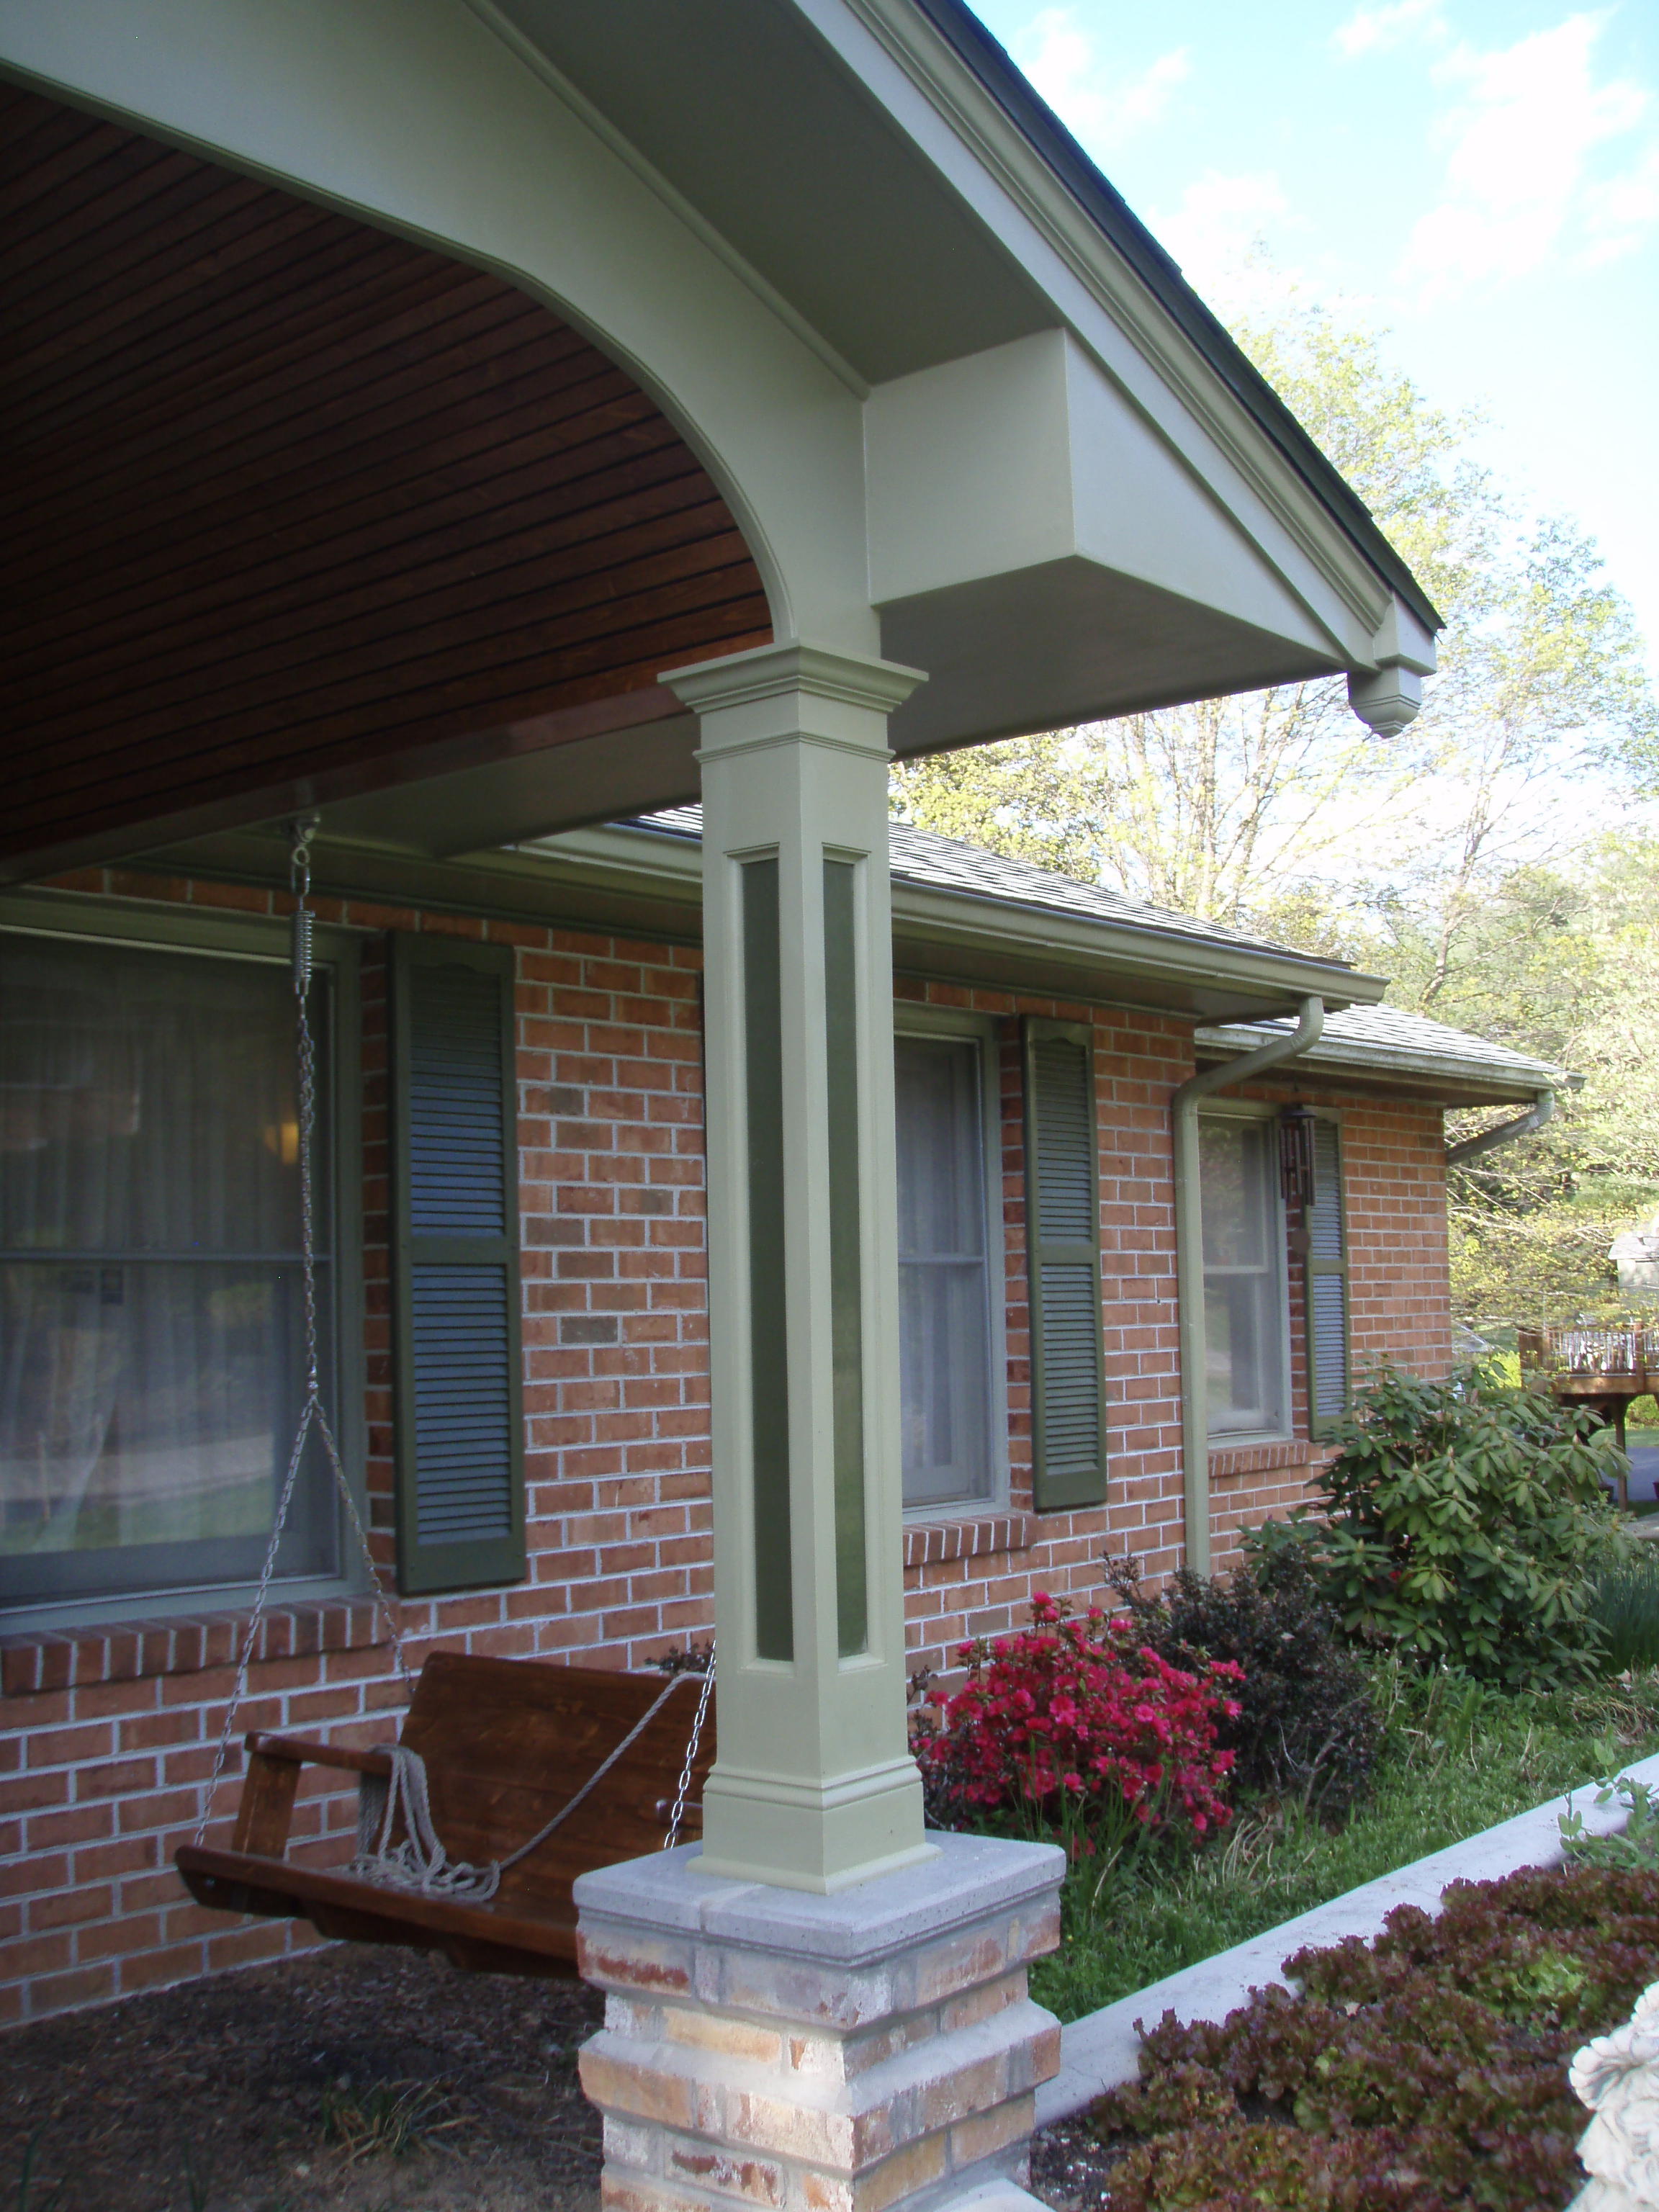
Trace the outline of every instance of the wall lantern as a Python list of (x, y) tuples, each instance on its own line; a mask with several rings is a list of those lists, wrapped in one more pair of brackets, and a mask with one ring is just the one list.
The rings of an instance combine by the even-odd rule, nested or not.
[(1279, 1118), (1279, 1159), (1282, 1191), (1288, 1209), (1306, 1212), (1316, 1200), (1314, 1137), (1316, 1118), (1311, 1109), (1297, 1103), (1285, 1107)]

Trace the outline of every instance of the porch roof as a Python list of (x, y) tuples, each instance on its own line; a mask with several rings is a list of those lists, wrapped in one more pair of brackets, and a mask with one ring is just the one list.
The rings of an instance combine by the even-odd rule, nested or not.
[[(654, 682), (664, 671), (769, 635), (927, 672), (890, 724), (901, 755), (1285, 682), (1345, 675), (1363, 718), (1384, 732), (1407, 720), (1433, 658), (1434, 611), (1358, 500), (959, 0), (618, 0), (601, 9), (533, 0), (340, 0), (280, 8), (265, 0), (0, 0), (0, 69), (41, 112), (17, 166), (26, 251), (64, 274), (18, 296), (54, 317), (16, 368), (40, 412), (63, 404), (62, 359), (92, 412), (42, 423), (29, 448), (33, 503), (13, 556), (36, 630), (56, 641), (17, 717), (33, 759), (0, 873), (24, 878), (320, 808), (344, 835), (443, 859), (693, 795), (695, 727)], [(547, 536), (581, 537), (583, 447), (573, 431), (532, 489), (508, 568), (473, 548), (501, 441), (456, 459), (454, 411), (495, 406), (471, 323), (464, 362), (392, 319), (341, 356), (341, 319), (368, 313), (362, 290), (326, 277), (329, 254), (520, 321), (544, 369), (591, 346), (607, 400), (706, 498), (703, 537), (679, 520), (577, 562)], [(361, 567), (331, 472), (293, 431), (313, 427), (360, 469), (380, 455), (402, 516), (372, 579)], [(315, 603), (332, 660), (299, 649), (300, 614), (231, 543), (338, 579)], [(269, 393), (268, 328), (310, 343), (304, 406)], [(118, 474), (125, 546), (152, 556), (114, 575), (95, 522)], [(189, 618), (149, 620), (177, 580), (179, 503), (191, 513)], [(202, 357), (165, 388), (143, 380), (187, 329)], [(176, 465), (151, 505), (153, 406)], [(468, 508), (465, 542), (430, 543), (446, 501)]]

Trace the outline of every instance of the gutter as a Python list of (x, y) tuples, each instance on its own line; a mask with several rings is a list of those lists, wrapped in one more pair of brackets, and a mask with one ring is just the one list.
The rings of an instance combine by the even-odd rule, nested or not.
[(1555, 1116), (1555, 1095), (1552, 1090), (1539, 1091), (1534, 1106), (1521, 1116), (1449, 1146), (1445, 1155), (1447, 1167), (1462, 1164), (1541, 1128)]
[(1211, 1565), (1209, 1453), (1206, 1394), (1206, 1351), (1197, 1108), (1201, 1101), (1218, 1090), (1253, 1078), (1304, 1053), (1318, 1042), (1323, 1030), (1326, 1008), (1321, 997), (1303, 999), (1295, 1030), (1249, 1054), (1202, 1070), (1177, 1087), (1170, 1099), (1174, 1165), (1184, 1515), (1184, 1565), (1197, 1573), (1208, 1574)]

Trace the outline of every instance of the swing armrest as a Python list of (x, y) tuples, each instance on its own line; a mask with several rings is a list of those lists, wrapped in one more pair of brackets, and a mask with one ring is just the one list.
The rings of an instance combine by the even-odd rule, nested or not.
[(304, 1764), (315, 1764), (348, 1771), (385, 1777), (391, 1773), (391, 1761), (386, 1752), (374, 1749), (360, 1750), (300, 1737), (283, 1736), (255, 1731), (246, 1736), (246, 1748), (253, 1758)]
[(384, 1752), (355, 1750), (307, 1740), (253, 1732), (245, 1739), (249, 1761), (232, 1840), (233, 1850), (278, 1860), (284, 1856), (301, 1768), (307, 1763), (361, 1774), (388, 1776), (391, 1762)]

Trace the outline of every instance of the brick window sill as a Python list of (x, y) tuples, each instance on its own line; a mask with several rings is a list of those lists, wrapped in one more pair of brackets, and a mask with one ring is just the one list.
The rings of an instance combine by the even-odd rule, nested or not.
[(1209, 1469), (1212, 1481), (1321, 1464), (1328, 1455), (1323, 1448), (1305, 1439), (1295, 1440), (1229, 1449), (1212, 1449), (1209, 1454)]
[(994, 1553), (1027, 1550), (1030, 1542), (1030, 1516), (1015, 1513), (971, 1517), (937, 1523), (909, 1523), (904, 1529), (904, 1564), (907, 1568), (944, 1563)]
[[(0, 1695), (11, 1698), (87, 1685), (192, 1673), (235, 1663), (246, 1633), (248, 1613), (231, 1611), (150, 1621), (125, 1621), (27, 1632), (0, 1638)], [(373, 1647), (389, 1641), (368, 1601), (338, 1600), (276, 1607), (265, 1613), (252, 1656), (256, 1663)]]

